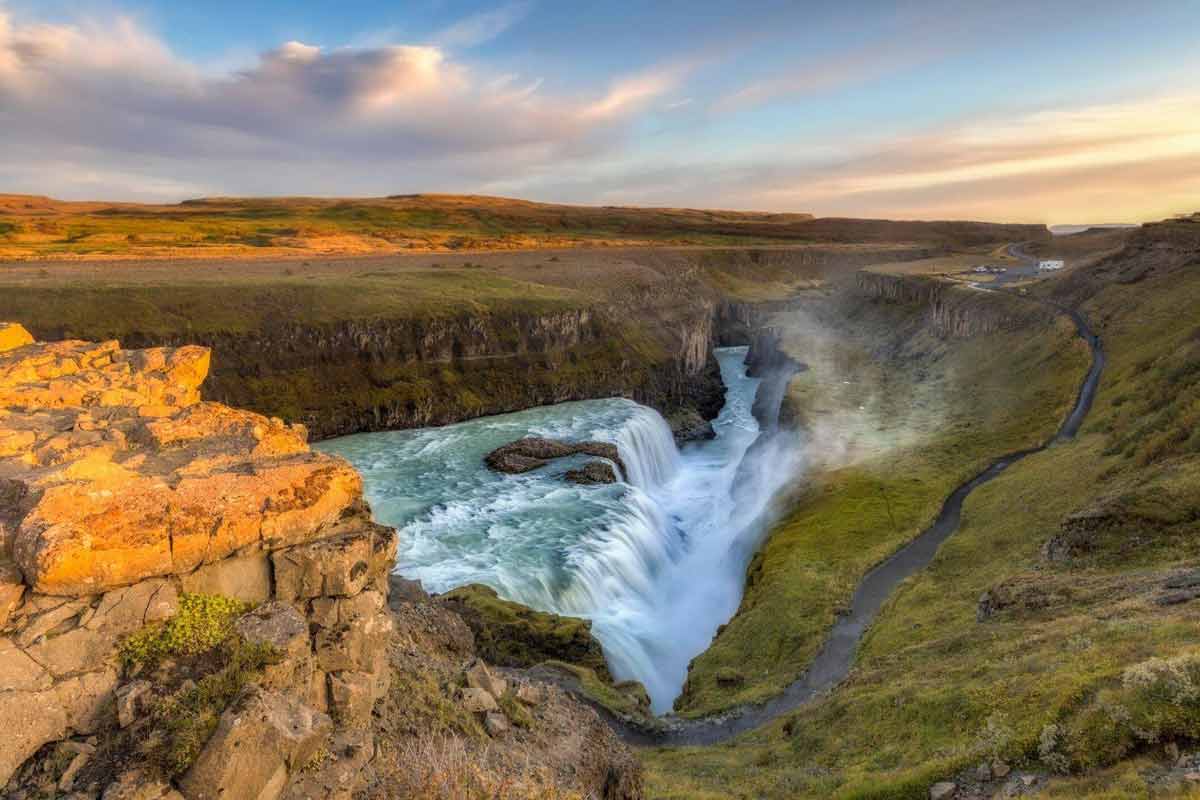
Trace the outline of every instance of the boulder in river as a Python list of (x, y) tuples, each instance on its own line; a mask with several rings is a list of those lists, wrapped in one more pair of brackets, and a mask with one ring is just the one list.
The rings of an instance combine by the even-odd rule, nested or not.
[(617, 476), (611, 464), (603, 461), (591, 461), (578, 469), (568, 470), (564, 475), (565, 479), (573, 483), (583, 485), (609, 484), (617, 482)]
[(542, 467), (552, 460), (578, 454), (584, 454), (611, 460), (624, 473), (625, 468), (614, 443), (589, 441), (575, 443), (540, 437), (526, 437), (502, 446), (488, 453), (484, 458), (485, 464), (494, 471), (510, 474), (520, 474)]

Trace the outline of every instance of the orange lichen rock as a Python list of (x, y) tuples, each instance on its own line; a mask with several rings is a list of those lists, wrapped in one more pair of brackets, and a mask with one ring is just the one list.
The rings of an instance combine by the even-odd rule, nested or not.
[(22, 326), (14, 323), (0, 323), (0, 353), (9, 350), (34, 342), (32, 335)]
[(182, 574), (232, 555), (279, 548), (324, 537), (346, 513), (362, 508), (362, 480), (345, 460), (310, 451), (304, 427), (200, 400), (200, 387), (209, 369), (209, 350), (197, 346), (123, 351), (116, 342), (69, 341), (37, 344), (21, 326), (0, 323), (0, 489), (11, 499), (0, 513), (0, 565), (16, 565), (31, 591), (50, 595), (87, 596), (154, 577)]

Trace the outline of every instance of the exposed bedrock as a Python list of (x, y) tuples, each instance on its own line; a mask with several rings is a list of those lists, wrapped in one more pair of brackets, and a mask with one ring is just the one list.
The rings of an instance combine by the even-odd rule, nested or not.
[[(200, 347), (130, 351), (112, 342), (33, 343), (28, 337), (9, 337), (0, 358), (0, 473), (5, 501), (0, 512), (0, 717), (18, 723), (0, 742), (0, 784), (47, 743), (101, 732), (110, 746), (132, 725), (150, 735), (149, 708), (171, 699), (168, 685), (131, 673), (129, 657), (118, 658), (124, 640), (192, 608), (189, 597), (222, 596), (230, 609), (257, 603), (259, 609), (237, 623), (239, 640), (272, 650), (272, 664), (219, 717), (215, 734), (178, 778), (183, 797), (302, 796), (291, 789), (302, 767), (345, 726), (360, 725), (389, 684), (383, 664), (391, 623), (382, 610), (395, 551), (395, 532), (372, 522), (361, 496), (361, 480), (345, 461), (308, 450), (304, 428), (198, 399), (210, 352)], [(86, 757), (57, 786), (64, 793), (73, 783), (133, 782), (149, 791), (152, 782), (101, 770), (86, 741), (67, 745)], [(237, 760), (237, 752), (254, 751), (253, 765)]]
[(195, 341), (213, 349), (216, 366), (206, 386), (206, 397), (304, 424), (316, 439), (363, 431), (430, 426), (572, 400), (621, 395), (658, 409), (667, 417), (689, 412), (710, 419), (720, 409), (721, 385), (712, 352), (714, 340), (714, 301), (688, 294), (668, 314), (652, 305), (599, 306), (544, 312), (483, 312), (440, 317), (340, 321), (323, 324), (278, 320), (240, 333), (165, 336), (133, 334), (131, 344), (147, 346)]
[(570, 442), (538, 437), (526, 437), (502, 446), (488, 453), (484, 458), (485, 464), (494, 471), (510, 474), (519, 474), (543, 467), (553, 460), (579, 454), (584, 454), (611, 460), (623, 473), (626, 469), (615, 444), (595, 441)]
[(1003, 292), (989, 292), (931, 277), (907, 275), (894, 275), (862, 271), (856, 274), (856, 290), (868, 297), (886, 303), (925, 305), (928, 309), (930, 325), (935, 334), (948, 338), (962, 338), (1023, 327), (1034, 321), (1048, 321), (1054, 317), (1054, 312), (1046, 307)]

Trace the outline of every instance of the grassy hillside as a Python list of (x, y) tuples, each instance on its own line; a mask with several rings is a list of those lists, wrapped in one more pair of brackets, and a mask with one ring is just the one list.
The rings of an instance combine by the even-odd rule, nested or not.
[(428, 251), (466, 251), (641, 244), (735, 245), (789, 242), (922, 242), (942, 246), (976, 246), (1048, 236), (1041, 226), (1008, 226), (954, 222), (916, 223), (872, 220), (814, 219), (809, 215), (682, 209), (568, 206), (480, 196), (415, 195), (354, 199), (288, 198), (216, 198), (193, 200), (174, 205), (58, 201), (41, 197), (0, 194), (0, 260), (153, 258), (264, 257)]
[[(653, 797), (925, 797), (933, 781), (966, 776), (995, 759), (1034, 776), (1047, 797), (1137, 798), (1198, 796), (1175, 757), (1200, 742), (1200, 605), (1189, 590), (1200, 555), (1200, 454), (1194, 434), (1200, 387), (1200, 332), (1193, 309), (1200, 307), (1200, 228), (1181, 223), (1139, 234), (1126, 250), (1050, 290), (1081, 303), (1103, 337), (1109, 360), (1095, 408), (1079, 438), (1025, 459), (968, 498), (961, 530), (942, 547), (931, 566), (902, 584), (868, 634), (849, 680), (816, 703), (725, 747), (650, 753)], [(886, 468), (857, 472), (854, 482), (833, 471), (816, 500), (785, 521), (763, 558), (796, 582), (790, 601), (829, 614), (821, 592), (838, 593), (860, 550), (885, 549), (908, 507), (922, 508), (929, 475), (920, 466), (957, 450), (975, 393), (949, 394), (945, 418), (961, 422), (908, 448)], [(1036, 377), (1031, 357), (1041, 345), (1011, 341), (1025, 356), (1011, 359), (1002, 340), (992, 353), (973, 353), (1024, 386), (1054, 386)], [(867, 479), (887, 488), (896, 527), (883, 504), (861, 487)], [(747, 650), (747, 696), (754, 690), (762, 658)], [(970, 345), (944, 353), (943, 362), (968, 368)], [(812, 640), (812, 626), (796, 626), (798, 650)], [(1010, 425), (1009, 444), (1036, 432), (1032, 421), (1025, 431)], [(1004, 422), (982, 410), (979, 422)], [(701, 692), (696, 706), (718, 700)], [(855, 548), (837, 545), (848, 534)]]

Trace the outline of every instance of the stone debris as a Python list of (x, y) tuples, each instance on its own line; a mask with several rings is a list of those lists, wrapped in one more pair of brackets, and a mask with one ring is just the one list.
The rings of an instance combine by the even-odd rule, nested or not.
[(545, 698), (545, 693), (542, 687), (531, 684), (523, 684), (516, 689), (516, 699), (522, 703), (529, 706), (537, 706), (544, 702)]
[(485, 720), (485, 728), (488, 734), (494, 738), (501, 736), (509, 730), (510, 726), (507, 718), (503, 713), (495, 712), (486, 713)]
[(79, 752), (73, 758), (59, 780), (58, 787), (60, 791), (70, 791), (73, 787), (76, 775), (81, 771), (91, 758), (90, 754), (85, 752)]
[(183, 796), (168, 783), (152, 777), (144, 769), (134, 769), (122, 773), (118, 779), (105, 788), (101, 800), (184, 800)]
[(477, 659), (465, 670), (465, 678), (468, 687), (485, 691), (493, 697), (501, 697), (507, 692), (508, 686), (507, 681), (494, 675), (482, 660)]
[(152, 684), (146, 680), (137, 680), (119, 687), (115, 692), (115, 696), (118, 724), (123, 728), (127, 727), (134, 723), (147, 708), (152, 692)]
[(220, 800), (243, 797), (271, 800), (280, 796), (287, 783), (289, 772), (305, 765), (323, 746), (332, 732), (333, 724), (329, 716), (312, 710), (295, 699), (254, 686), (221, 716), (217, 729), (180, 783), (180, 788), (187, 800)]
[(929, 800), (950, 800), (957, 794), (957, 784), (947, 781), (943, 781), (934, 784), (929, 791)]
[(460, 701), (463, 709), (470, 713), (485, 713), (498, 711), (499, 707), (494, 697), (484, 689), (467, 687), (460, 690)]

